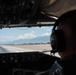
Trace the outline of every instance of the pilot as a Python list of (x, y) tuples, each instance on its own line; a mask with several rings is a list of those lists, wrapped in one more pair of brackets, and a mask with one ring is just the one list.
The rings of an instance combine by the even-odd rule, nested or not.
[(49, 71), (49, 75), (76, 75), (76, 10), (72, 10), (70, 11), (69, 11), (61, 15), (58, 19), (59, 20), (56, 20), (55, 24), (52, 31), (51, 38), (52, 53), (54, 53), (58, 52), (61, 57), (60, 60), (56, 60), (52, 67), (51, 67)]
[(40, 73), (36, 75), (76, 75), (76, 10), (72, 10), (70, 11), (69, 11), (61, 15), (56, 21), (54, 26), (52, 30), (51, 39), (50, 37), (51, 41), (50, 39), (51, 43), (52, 51), (50, 52), (54, 53), (58, 52), (61, 57), (59, 60), (56, 60), (52, 67), (48, 70)]

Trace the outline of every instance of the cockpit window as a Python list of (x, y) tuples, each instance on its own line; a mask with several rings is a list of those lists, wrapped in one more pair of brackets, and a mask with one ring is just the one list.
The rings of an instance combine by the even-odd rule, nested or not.
[(48, 50), (51, 50), (50, 41), (50, 37), (52, 29), (52, 26), (47, 26), (49, 27), (46, 26), (44, 27), (33, 27), (29, 28), (25, 27), (21, 28), (6, 28), (0, 29), (0, 53), (5, 53), (20, 52), (26, 52), (37, 51), (44, 52)]

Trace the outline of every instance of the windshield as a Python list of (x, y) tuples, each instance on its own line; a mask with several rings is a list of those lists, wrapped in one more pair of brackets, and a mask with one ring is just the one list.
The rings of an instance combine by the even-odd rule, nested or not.
[(30, 52), (34, 51), (45, 52), (49, 52), (51, 49), (52, 51), (50, 43), (50, 38), (51, 32), (53, 27), (51, 26), (45, 27), (47, 26), (43, 27), (33, 27), (29, 28), (25, 27), (17, 28), (6, 28), (0, 29), (0, 53), (6, 53), (21, 52)]

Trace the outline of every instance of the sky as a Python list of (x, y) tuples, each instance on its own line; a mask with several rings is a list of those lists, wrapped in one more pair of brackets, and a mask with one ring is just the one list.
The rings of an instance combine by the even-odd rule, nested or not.
[(22, 39), (30, 39), (35, 38), (41, 36), (50, 36), (52, 28), (53, 27), (47, 26), (49, 27), (30, 27), (32, 28), (23, 27), (19, 28), (21, 27), (15, 28), (6, 28), (0, 29), (0, 43), (3, 42), (12, 41)]

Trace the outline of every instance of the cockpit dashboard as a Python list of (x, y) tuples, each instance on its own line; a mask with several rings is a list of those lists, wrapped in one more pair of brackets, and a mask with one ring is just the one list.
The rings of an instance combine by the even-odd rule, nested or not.
[(45, 54), (38, 52), (25, 52), (23, 53), (4, 53), (0, 54), (0, 75), (35, 75), (35, 74), (49, 69), (57, 58), (58, 59), (60, 58), (56, 57)]

